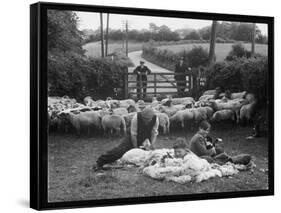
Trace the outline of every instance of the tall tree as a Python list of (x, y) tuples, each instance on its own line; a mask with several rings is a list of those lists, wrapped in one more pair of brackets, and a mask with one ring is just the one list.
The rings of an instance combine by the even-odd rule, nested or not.
[(57, 10), (48, 10), (47, 16), (48, 16), (47, 22), (48, 28), (48, 50), (52, 52), (53, 51), (60, 51), (62, 52), (73, 51), (80, 54), (83, 54), (82, 42), (83, 40), (82, 36), (83, 34), (82, 32), (78, 30), (77, 25), (78, 19), (77, 15), (73, 12), (69, 11)]
[(104, 57), (104, 42), (103, 27), (103, 15), (104, 14), (100, 13), (100, 23), (101, 37), (101, 57)]
[(252, 40), (251, 45), (252, 43), (251, 48), (251, 56), (253, 57), (255, 54), (255, 46), (256, 32), (256, 25), (257, 24), (253, 23), (252, 36)]
[(107, 20), (106, 35), (106, 42), (105, 46), (106, 44), (105, 51), (105, 56), (109, 55), (108, 54), (108, 44), (109, 30), (109, 13), (107, 13)]
[(215, 60), (215, 51), (216, 35), (217, 21), (213, 21), (212, 25), (211, 34), (210, 42), (209, 57), (209, 63), (212, 64)]

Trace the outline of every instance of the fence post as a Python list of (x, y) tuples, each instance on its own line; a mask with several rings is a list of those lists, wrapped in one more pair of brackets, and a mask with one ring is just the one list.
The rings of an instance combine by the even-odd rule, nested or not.
[(123, 75), (124, 81), (123, 79), (124, 83), (124, 97), (125, 95), (124, 99), (127, 99), (128, 97), (128, 68), (126, 68), (126, 70), (124, 74)]
[(156, 84), (157, 86), (156, 81), (156, 74), (154, 72), (154, 97), (156, 97), (157, 90), (156, 89)]

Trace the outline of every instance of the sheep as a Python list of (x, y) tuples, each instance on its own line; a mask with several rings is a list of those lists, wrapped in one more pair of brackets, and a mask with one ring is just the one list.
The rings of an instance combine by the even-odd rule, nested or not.
[(195, 102), (193, 98), (191, 97), (174, 98), (169, 97), (167, 98), (162, 100), (161, 103), (162, 104), (166, 103), (167, 101), (171, 101), (171, 103), (175, 105), (180, 104), (187, 105), (185, 104), (193, 103)]
[(203, 117), (206, 119), (211, 119), (212, 115), (213, 115), (214, 111), (211, 107), (207, 106), (202, 107), (194, 108), (196, 109), (203, 114), (205, 115)]
[(109, 114), (102, 116), (102, 122), (101, 120), (102, 127), (104, 131), (104, 134), (106, 134), (109, 129), (112, 134), (114, 130), (115, 131), (119, 136), (122, 128), (124, 134), (126, 134), (126, 125), (125, 121), (123, 117), (119, 115), (107, 115)]
[(202, 96), (209, 95), (215, 95), (216, 93), (216, 89), (212, 90), (206, 90), (202, 95)]
[(90, 131), (93, 127), (100, 131), (101, 127), (101, 117), (99, 113), (95, 111), (79, 112), (71, 112), (71, 111), (68, 113), (64, 112), (60, 114), (62, 115), (63, 114), (65, 115), (76, 130), (78, 135), (82, 134), (81, 133), (81, 128), (85, 127), (86, 128), (87, 128), (88, 135), (90, 135)]
[(119, 107), (128, 108), (130, 106), (135, 106), (136, 103), (135, 102), (133, 99), (127, 99), (123, 100), (120, 100), (119, 103)]
[(192, 109), (188, 109), (193, 113), (193, 119), (194, 123), (192, 124), (197, 125), (202, 121), (205, 120), (207, 120), (208, 116), (208, 113), (206, 108), (190, 108)]
[(151, 107), (154, 108), (158, 109), (160, 105), (160, 104), (156, 97), (154, 97), (152, 98)]
[(128, 114), (124, 116), (124, 121), (125, 119), (127, 129), (129, 129), (131, 125), (131, 122), (133, 118), (137, 112), (132, 112), (128, 113)]
[(179, 109), (177, 107), (173, 106), (169, 107), (165, 106), (160, 106), (159, 108), (159, 112), (164, 113), (165, 113), (170, 117), (174, 115), (178, 110), (179, 112)]
[(112, 110), (113, 113), (111, 114), (117, 115), (124, 116), (128, 114), (128, 110), (125, 108), (116, 108)]
[(235, 114), (233, 110), (229, 109), (223, 109), (225, 110), (220, 110), (214, 113), (211, 119), (212, 122), (217, 122), (229, 120), (235, 121)]
[(240, 115), (240, 110), (242, 106), (248, 103), (248, 101), (244, 99), (233, 99), (235, 100), (230, 100), (227, 102), (211, 101), (210, 102), (212, 108), (216, 111), (222, 110), (225, 109), (229, 109), (234, 111), (236, 116), (237, 122), (238, 124), (240, 119), (239, 113)]
[(250, 93), (247, 93), (245, 97), (246, 100), (250, 103), (256, 103), (257, 101), (257, 100), (254, 94)]
[(107, 97), (106, 101), (105, 102), (107, 107), (112, 108), (117, 108), (121, 105), (120, 104), (119, 100), (115, 100), (110, 97)]
[(158, 113), (155, 114), (158, 116), (159, 122), (159, 128), (160, 126), (163, 130), (163, 134), (168, 134), (169, 132), (170, 126), (170, 122), (169, 118), (167, 114), (158, 112)]
[(128, 113), (135, 112), (140, 112), (141, 111), (138, 107), (134, 105), (130, 105), (127, 109)]
[(184, 109), (186, 110), (180, 110), (175, 113), (175, 114), (170, 117), (170, 123), (180, 123), (182, 128), (183, 130), (185, 126), (185, 122), (188, 121), (193, 121), (194, 117), (194, 113), (193, 111), (189, 109)]
[(245, 98), (245, 97), (247, 93), (248, 92), (245, 91), (237, 93), (232, 93), (231, 95), (231, 99), (241, 99)]
[(252, 120), (252, 116), (254, 113), (254, 109), (256, 105), (256, 102), (253, 102), (242, 106), (240, 110), (240, 121), (246, 121), (248, 122)]
[(84, 104), (87, 106), (92, 106), (94, 103), (94, 101), (91, 96), (86, 96), (83, 100)]
[(214, 95), (202, 95), (199, 99), (199, 101), (208, 101), (212, 99), (214, 99)]
[(106, 101), (101, 100), (97, 100), (96, 102), (95, 100), (95, 106), (102, 108), (109, 108), (109, 107), (106, 102)]

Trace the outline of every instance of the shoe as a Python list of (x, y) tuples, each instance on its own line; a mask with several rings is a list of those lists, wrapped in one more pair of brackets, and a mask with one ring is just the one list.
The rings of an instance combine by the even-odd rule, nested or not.
[(237, 164), (248, 165), (250, 162), (252, 158), (251, 155), (247, 154), (242, 154), (232, 157), (231, 158), (231, 162), (235, 164)]
[(94, 164), (92, 168), (93, 171), (95, 172), (103, 170), (103, 166), (97, 165), (99, 164)]

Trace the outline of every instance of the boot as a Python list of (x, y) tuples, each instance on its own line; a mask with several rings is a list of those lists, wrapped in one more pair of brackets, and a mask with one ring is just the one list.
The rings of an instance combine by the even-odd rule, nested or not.
[(251, 155), (247, 154), (242, 154), (238, 155), (231, 157), (230, 162), (234, 163), (235, 164), (240, 164), (245, 165), (249, 164), (252, 158)]

